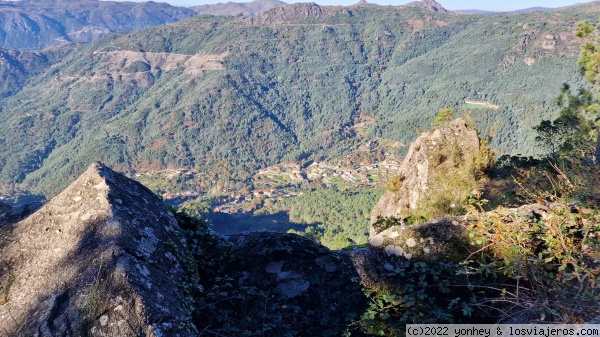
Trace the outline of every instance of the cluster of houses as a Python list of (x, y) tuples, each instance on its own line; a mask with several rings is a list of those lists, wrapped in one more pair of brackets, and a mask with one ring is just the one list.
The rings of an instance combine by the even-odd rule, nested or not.
[(326, 182), (332, 178), (337, 177), (352, 183), (364, 183), (368, 184), (372, 183), (371, 176), (387, 175), (400, 170), (400, 164), (394, 160), (390, 160), (374, 164), (361, 164), (353, 168), (342, 167), (339, 165), (335, 165), (324, 163), (313, 163), (304, 169), (300, 165), (288, 163), (278, 164), (259, 171), (258, 176), (269, 178), (274, 180), (271, 186), (277, 183), (276, 177), (286, 177), (290, 183), (315, 180), (319, 179)]
[(395, 176), (400, 169), (400, 163), (394, 160), (387, 160), (380, 163), (372, 164), (362, 164), (353, 168), (349, 168), (326, 163), (313, 163), (305, 168), (293, 163), (284, 163), (271, 166), (260, 171), (256, 176), (261, 183), (254, 185), (262, 187), (245, 193), (241, 193), (233, 190), (229, 195), (221, 196), (213, 206), (215, 212), (229, 213), (252, 212), (263, 202), (269, 199), (275, 203), (284, 199), (299, 196), (304, 192), (291, 192), (283, 189), (288, 183), (307, 182), (318, 180), (328, 184), (333, 178), (339, 178), (359, 186), (374, 186), (373, 176), (383, 179)]
[(391, 174), (395, 175), (400, 168), (400, 164), (396, 161), (392, 160), (374, 164), (362, 164), (355, 168), (348, 168), (318, 163), (314, 163), (307, 168), (306, 176), (310, 179), (316, 179), (320, 178), (326, 181), (331, 178), (339, 177), (344, 180), (352, 183), (373, 184), (373, 177), (377, 177), (377, 181), (387, 177)]
[[(322, 162), (314, 162), (307, 167), (303, 167), (296, 163), (280, 163), (261, 170), (254, 176), (254, 185), (256, 189), (248, 192), (233, 191), (214, 200), (212, 205), (213, 211), (227, 213), (251, 212), (268, 200), (275, 203), (286, 198), (291, 198), (304, 193), (295, 191), (292, 186), (291, 191), (283, 190), (287, 187), (298, 183), (309, 183), (315, 181), (330, 185), (335, 179), (341, 179), (350, 183), (357, 187), (371, 187), (396, 175), (400, 170), (400, 163), (393, 156), (377, 163), (367, 163), (352, 159), (349, 154), (346, 165), (341, 164)], [(184, 191), (177, 193), (164, 193), (163, 197), (170, 200), (178, 199), (177, 203), (193, 200), (200, 201), (205, 197), (204, 193), (196, 191)], [(180, 169), (168, 169), (160, 171), (137, 173), (135, 177), (151, 176), (157, 174), (170, 178), (177, 176), (194, 174), (192, 170)], [(370, 151), (382, 146), (375, 140), (360, 146), (357, 152)], [(218, 184), (216, 189), (222, 193), (228, 190)], [(394, 142), (393, 146), (401, 146)]]
[[(284, 198), (289, 198), (297, 196), (297, 194), (288, 192), (278, 189), (272, 189), (268, 190), (254, 190), (246, 194), (242, 194), (233, 192), (228, 196), (223, 196), (213, 210), (216, 212), (229, 213), (238, 213), (239, 211), (248, 212), (254, 211), (257, 207), (257, 203), (248, 203), (255, 199), (260, 199), (264, 200), (269, 198), (274, 200), (274, 202), (280, 201)], [(299, 194), (303, 194), (301, 191)]]
[(181, 175), (193, 175), (194, 171), (186, 169), (166, 169), (162, 170), (154, 171), (141, 172), (137, 172), (133, 177), (137, 178), (145, 176), (150, 176), (160, 174), (164, 174), (167, 178), (171, 179), (176, 176)]

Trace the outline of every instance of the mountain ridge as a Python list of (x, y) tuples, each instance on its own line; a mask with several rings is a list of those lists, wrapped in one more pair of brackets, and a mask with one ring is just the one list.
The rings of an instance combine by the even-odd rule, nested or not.
[(233, 2), (229, 1), (225, 3), (209, 4), (190, 7), (200, 15), (211, 15), (234, 16), (242, 15), (243, 16), (254, 16), (266, 11), (274, 8), (286, 6), (287, 3), (277, 0), (255, 0), (250, 2)]
[(103, 36), (116, 32), (136, 30), (152, 26), (178, 21), (196, 14), (192, 9), (176, 7), (164, 3), (146, 2), (141, 3), (131, 2), (119, 2), (88, 0), (74, 2), (70, 1), (56, 0), (39, 1), (23, 0), (21, 1), (0, 1), (0, 42), (0, 48), (9, 49), (41, 49), (54, 45), (75, 42), (89, 42)]

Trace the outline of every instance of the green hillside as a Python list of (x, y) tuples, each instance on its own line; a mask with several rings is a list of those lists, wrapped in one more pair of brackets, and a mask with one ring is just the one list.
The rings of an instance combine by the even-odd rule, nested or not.
[(320, 156), (338, 155), (354, 149), (356, 142), (349, 128), (362, 118), (373, 118), (364, 138), (384, 137), (409, 144), (420, 129), (427, 129), (440, 107), (463, 108), (465, 99), (484, 100), (500, 108), (474, 110), (473, 114), (483, 135), (489, 131), (494, 137), (491, 144), (504, 153), (537, 154), (531, 127), (556, 114), (555, 95), (563, 82), (577, 83), (578, 40), (572, 34), (576, 21), (597, 18), (600, 11), (594, 4), (556, 12), (476, 16), (433, 12), (417, 8), (367, 6), (357, 7), (320, 7), (314, 4), (291, 5), (248, 18), (199, 16), (174, 24), (109, 37), (74, 51), (62, 62), (35, 77), (15, 95), (1, 102), (0, 122), (0, 185), (7, 189), (17, 186), (39, 193), (53, 194), (91, 162), (99, 160), (128, 173), (179, 166), (209, 173), (213, 181), (245, 181), (260, 168), (284, 161), (301, 161)]

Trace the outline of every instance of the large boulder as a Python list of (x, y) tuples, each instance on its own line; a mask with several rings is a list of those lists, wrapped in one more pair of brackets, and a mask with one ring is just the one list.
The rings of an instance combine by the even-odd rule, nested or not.
[[(456, 207), (478, 187), (478, 180), (477, 171), (487, 164), (486, 152), (482, 154), (482, 144), (475, 129), (471, 128), (463, 119), (457, 119), (435, 130), (421, 134), (411, 145), (400, 169), (400, 174), (388, 183), (388, 190), (381, 198), (372, 211), (370, 234), (371, 238), (384, 228), (378, 229), (376, 222), (382, 218), (395, 217), (400, 219), (409, 216), (417, 210), (423, 213), (427, 213), (429, 209), (437, 209), (445, 207), (449, 209)], [(433, 219), (442, 214), (429, 214)]]
[(24, 220), (10, 226), (0, 239), (0, 325), (0, 336), (158, 336), (195, 336), (189, 306), (190, 300), (185, 294), (185, 287), (197, 281), (197, 271), (182, 256), (184, 245), (178, 233), (179, 228), (173, 216), (153, 193), (142, 185), (119, 174), (100, 164), (93, 164), (74, 182), (35, 213)]

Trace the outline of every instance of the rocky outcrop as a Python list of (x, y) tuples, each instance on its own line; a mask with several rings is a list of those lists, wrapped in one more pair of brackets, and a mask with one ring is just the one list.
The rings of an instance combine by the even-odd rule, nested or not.
[(460, 262), (467, 258), (471, 253), (480, 249), (469, 235), (469, 227), (486, 219), (497, 219), (505, 223), (536, 221), (549, 212), (548, 206), (532, 204), (514, 208), (500, 208), (483, 214), (441, 218), (429, 221), (421, 224), (408, 226), (403, 224), (398, 220), (394, 218), (387, 219), (377, 224), (381, 226), (376, 234), (369, 239), (370, 248), (390, 256), (409, 260), (434, 262), (447, 261)]
[(381, 249), (388, 255), (409, 259), (432, 261), (451, 261), (460, 262), (472, 251), (473, 246), (468, 237), (467, 224), (462, 217), (450, 217), (430, 221), (425, 223), (411, 226), (398, 225), (385, 229), (369, 239), (369, 243), (373, 248)]
[[(449, 190), (446, 196), (450, 203), (456, 202), (453, 197), (464, 198), (464, 195), (451, 195), (457, 193), (457, 187), (462, 189), (461, 194), (472, 192), (467, 188), (477, 179), (473, 175), (473, 168), (475, 157), (479, 152), (481, 144), (476, 130), (468, 126), (464, 120), (459, 119), (432, 131), (421, 134), (411, 145), (400, 169), (400, 175), (394, 179), (388, 186), (388, 190), (381, 198), (372, 212), (371, 224), (374, 224), (380, 217), (385, 218), (393, 216), (401, 217), (404, 210), (414, 210), (421, 206), (424, 198), (428, 202), (433, 202), (430, 192), (444, 192), (450, 181), (462, 186), (453, 186), (453, 190)], [(377, 229), (372, 225), (370, 231), (370, 238), (377, 234)]]
[(312, 1), (308, 3), (297, 3), (272, 9), (254, 17), (249, 18), (246, 20), (249, 25), (266, 25), (287, 23), (294, 20), (297, 20), (313, 18), (319, 18), (327, 15), (331, 15), (331, 9), (334, 7), (326, 6), (320, 6)]
[(172, 214), (162, 205), (161, 200), (142, 185), (119, 174), (100, 164), (94, 164), (72, 184), (27, 219), (10, 226), (0, 241), (0, 294), (4, 294), (0, 308), (0, 336), (141, 336), (195, 336), (190, 316), (189, 299), (184, 294), (185, 287), (194, 281), (197, 273), (181, 256), (185, 249), (178, 233), (179, 228)]

